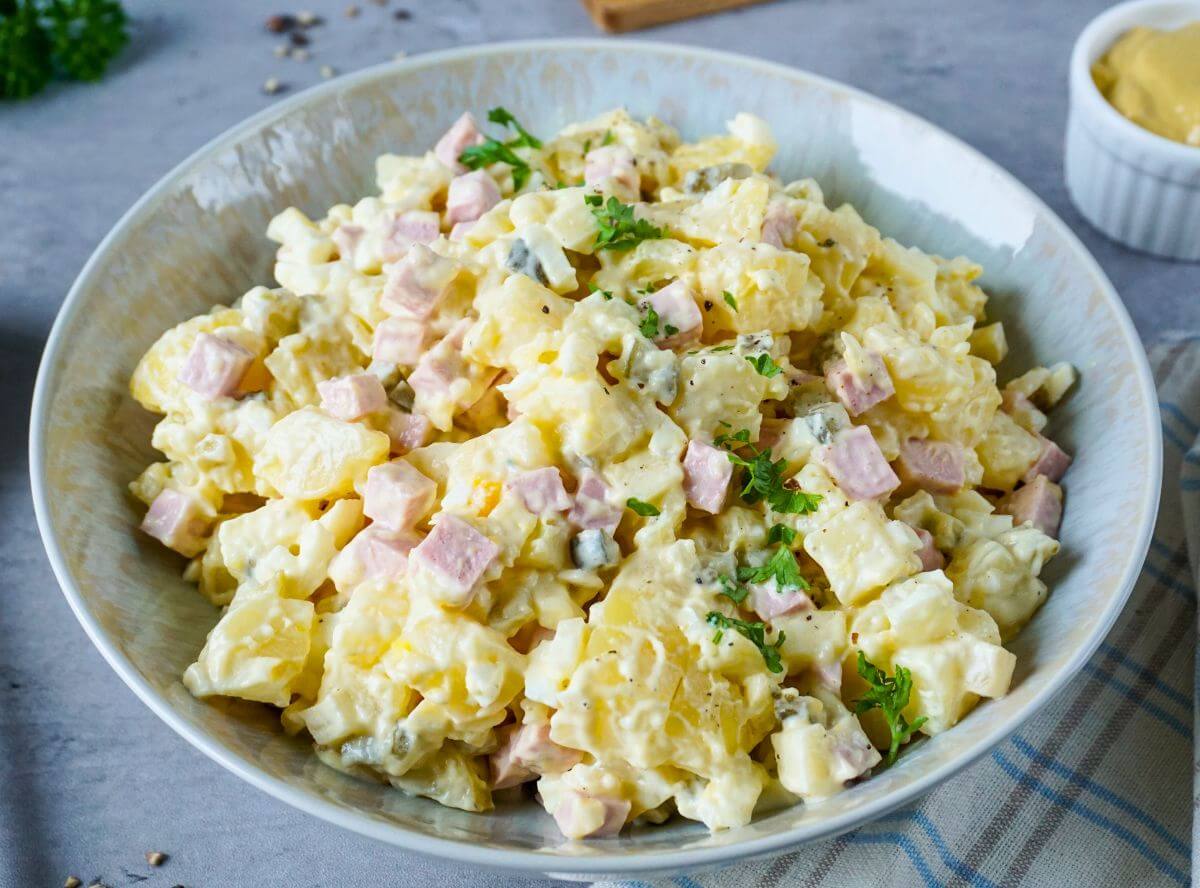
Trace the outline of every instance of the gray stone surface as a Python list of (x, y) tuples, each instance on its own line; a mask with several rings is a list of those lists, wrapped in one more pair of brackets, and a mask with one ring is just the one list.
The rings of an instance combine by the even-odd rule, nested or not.
[[(507, 39), (596, 33), (574, 0), (407, 0), (411, 21), (394, 20), (395, 0), (386, 9), (364, 0), (357, 20), (342, 16), (347, 0), (304, 0), (326, 18), (307, 63), (276, 59), (261, 20), (279, 7), (236, 0), (195, 0), (171, 4), (126, 0), (135, 21), (133, 45), (100, 86), (58, 85), (28, 104), (0, 106), (0, 441), (0, 510), (9, 519), (0, 537), (0, 774), (0, 886), (57, 886), (71, 873), (112, 885), (185, 886), (269, 886), (529, 884), (408, 856), (309, 818), (251, 788), (200, 755), (149, 712), (105, 665), (74, 620), (51, 575), (33, 524), (25, 455), (30, 394), (44, 338), (73, 277), (110, 226), (154, 181), (207, 140), (273, 101), (259, 87), (273, 75), (295, 90), (319, 82), (319, 64), (346, 71), (408, 53)], [(637, 37), (719, 47), (791, 64), (857, 85), (926, 117), (982, 150), (1034, 189), (1081, 235), (1121, 291), (1144, 339), (1169, 329), (1200, 329), (1200, 267), (1153, 259), (1116, 246), (1087, 227), (1066, 198), (1061, 169), (1068, 51), (1076, 34), (1105, 1), (979, 3), (965, 0), (794, 0), (655, 29)], [(173, 855), (163, 870), (151, 872), (142, 853), (155, 848)]]

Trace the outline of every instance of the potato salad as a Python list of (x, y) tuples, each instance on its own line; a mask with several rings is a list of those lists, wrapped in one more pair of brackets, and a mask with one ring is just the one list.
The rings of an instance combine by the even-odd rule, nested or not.
[(847, 204), (831, 208), (814, 180), (783, 181), (768, 171), (776, 145), (765, 121), (739, 113), (723, 134), (688, 143), (668, 124), (615, 110), (541, 140), (502, 107), (480, 121), (464, 113), (428, 153), (377, 159), (378, 195), (331, 207), (319, 220), (291, 207), (270, 221), (275, 280), (164, 333), (132, 375), (132, 396), (161, 417), (151, 442), (165, 456), (130, 485), (146, 509), (142, 530), (189, 560), (185, 573), (221, 614), (182, 681), (196, 697), (230, 696), (279, 708), (284, 730), (307, 736), (328, 766), (472, 812), (531, 795), (570, 839), (599, 838), (680, 815), (719, 831), (747, 824), (759, 810), (825, 798), (893, 763), (907, 742), (950, 729), (982, 700), (1007, 693), (1015, 658), (1003, 645), (1032, 617), (1048, 593), (1038, 574), (1056, 551), (1068, 454), (1042, 434), (1049, 410), (1075, 381), (1068, 364), (1037, 368), (998, 383), (1006, 342), (1002, 324), (989, 321), (975, 263), (926, 254), (883, 236)]

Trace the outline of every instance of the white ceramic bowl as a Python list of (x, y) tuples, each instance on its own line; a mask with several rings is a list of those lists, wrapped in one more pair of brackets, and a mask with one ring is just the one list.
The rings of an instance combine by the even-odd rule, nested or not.
[(1091, 77), (1091, 67), (1121, 35), (1138, 25), (1169, 29), (1200, 20), (1200, 0), (1135, 0), (1114, 6), (1092, 21), (1077, 39), (1070, 61), (1069, 108), (1065, 147), (1065, 174), (1069, 193), (1082, 214), (1103, 233), (1128, 246), (1170, 258), (1200, 261), (1200, 147), (1182, 144), (1152, 133), (1124, 117), (1103, 97)]
[[(295, 96), (222, 135), (169, 174), (130, 210), (92, 256), (76, 282), (53, 328), (38, 379), (31, 428), (31, 473), (37, 516), (52, 566), (78, 619), (115, 670), (158, 715), (202, 751), (249, 782), (305, 811), (404, 848), (486, 866), (577, 877), (666, 873), (783, 852), (807, 841), (843, 832), (921, 795), (1004, 739), (1077, 673), (1119, 614), (1142, 562), (1156, 511), (1160, 477), (1160, 436), (1152, 378), (1131, 322), (1103, 272), (1062, 222), (1013, 178), (971, 149), (920, 119), (845, 86), (788, 68), (721, 53), (640, 42), (586, 40), (522, 43), (446, 51), (368, 70)], [(887, 233), (943, 255), (968, 254), (985, 265), (993, 316), (1006, 322), (1014, 352), (1004, 368), (1009, 375), (1040, 361), (1071, 360), (1083, 374), (1079, 389), (1054, 415), (1053, 435), (1077, 456), (1070, 474), (1062, 554), (1045, 573), (1054, 593), (1013, 647), (1020, 660), (1011, 694), (974, 710), (957, 728), (907, 751), (898, 765), (822, 804), (794, 807), (713, 836), (691, 821), (631, 830), (614, 840), (565, 845), (546, 814), (530, 803), (476, 816), (350, 778), (317, 763), (306, 742), (282, 735), (275, 712), (255, 705), (194, 700), (178, 680), (218, 615), (179, 575), (180, 560), (134, 530), (139, 515), (124, 487), (154, 455), (149, 444), (152, 421), (127, 395), (127, 381), (138, 358), (165, 328), (270, 279), (273, 249), (262, 234), (270, 216), (292, 203), (312, 213), (370, 191), (374, 156), (389, 150), (422, 152), (465, 107), (480, 112), (501, 102), (541, 134), (621, 103), (676, 123), (688, 137), (715, 132), (739, 109), (754, 112), (772, 123), (781, 146), (774, 168), (785, 177), (816, 176), (833, 201), (850, 201)]]

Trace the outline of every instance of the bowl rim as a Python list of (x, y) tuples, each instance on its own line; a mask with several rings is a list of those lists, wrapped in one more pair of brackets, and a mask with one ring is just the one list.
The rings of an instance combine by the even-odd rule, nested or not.
[[(248, 783), (295, 808), (342, 827), (411, 852), (494, 870), (571, 876), (663, 873), (732, 863), (739, 859), (772, 856), (851, 830), (911, 802), (983, 756), (1024, 724), (1080, 672), (1123, 610), (1148, 551), (1161, 490), (1162, 448), (1156, 390), (1146, 354), (1126, 309), (1099, 263), (1055, 212), (1008, 171), (960, 139), (914, 113), (846, 84), (791, 66), (726, 51), (655, 41), (587, 37), (509, 41), (456, 47), (380, 64), (309, 88), (255, 114), (213, 138), (165, 174), (125, 212), (91, 254), (66, 296), (49, 334), (36, 377), (30, 418), (29, 465), (36, 521), (51, 567), (72, 611), (97, 649), (126, 685), (165, 723), (201, 752)], [(928, 769), (898, 791), (813, 826), (792, 828), (730, 844), (674, 850), (605, 854), (603, 842), (589, 846), (595, 853), (569, 857), (551, 849), (531, 850), (506, 849), (429, 835), (340, 806), (264, 772), (185, 720), (111, 641), (88, 608), (72, 576), (50, 516), (44, 447), (50, 402), (68, 329), (80, 309), (83, 297), (118, 239), (163, 201), (179, 179), (219, 150), (299, 109), (311, 100), (400, 71), (415, 70), (499, 53), (565, 50), (671, 54), (705, 62), (725, 63), (773, 77), (785, 77), (844, 94), (932, 130), (999, 176), (1001, 181), (1042, 214), (1056, 235), (1071, 247), (1096, 282), (1134, 359), (1135, 375), (1148, 409), (1142, 412), (1144, 438), (1151, 444), (1138, 523), (1114, 596), (1094, 631), (1022, 710), (980, 732), (972, 749)]]
[(1111, 48), (1118, 39), (1135, 27), (1148, 26), (1145, 17), (1153, 11), (1193, 11), (1200, 22), (1200, 3), (1195, 0), (1127, 0), (1107, 9), (1089, 21), (1077, 38), (1072, 49), (1069, 65), (1070, 102), (1106, 129), (1107, 133), (1159, 159), (1187, 169), (1200, 170), (1200, 147), (1178, 142), (1148, 130), (1120, 113), (1101, 93), (1091, 75), (1091, 65)]

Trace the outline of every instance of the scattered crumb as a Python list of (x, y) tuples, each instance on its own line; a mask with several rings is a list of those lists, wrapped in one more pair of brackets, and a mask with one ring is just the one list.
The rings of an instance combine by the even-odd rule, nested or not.
[(371, 0), (378, 6), (386, 6), (388, 1), (389, 0)]
[(311, 40), (303, 33), (299, 31), (293, 31), (290, 35), (291, 43), (295, 46), (308, 46)]
[(322, 65), (319, 70), (320, 76), (325, 79), (333, 78), (336, 74), (336, 69), (329, 65)]
[(282, 58), (287, 57), (290, 52), (290, 47), (285, 44), (278, 44), (273, 51), (275, 56)]
[(356, 18), (360, 13), (360, 7), (356, 5), (352, 4), (347, 6), (344, 13), (347, 18)]
[(292, 29), (295, 25), (296, 21), (292, 16), (283, 14), (271, 15), (266, 19), (265, 26), (267, 30), (273, 33), (283, 33)]
[(321, 24), (321, 19), (313, 12), (307, 10), (299, 12), (296, 17), (298, 22), (305, 27), (311, 27)]
[(393, 18), (398, 21), (406, 21), (412, 19), (412, 13), (407, 9), (400, 8), (394, 11), (393, 14)]
[(304, 62), (308, 60), (310, 56), (309, 50), (302, 48), (298, 48), (291, 51), (291, 59), (301, 62)]
[(144, 854), (147, 861), (151, 866), (158, 867), (162, 865), (169, 859), (169, 856), (163, 852), (159, 851), (149, 851)]
[(71, 875), (64, 881), (64, 888), (80, 888), (82, 882), (78, 877)]
[(278, 93), (286, 87), (276, 78), (272, 77), (265, 81), (262, 88), (264, 93), (271, 95)]

